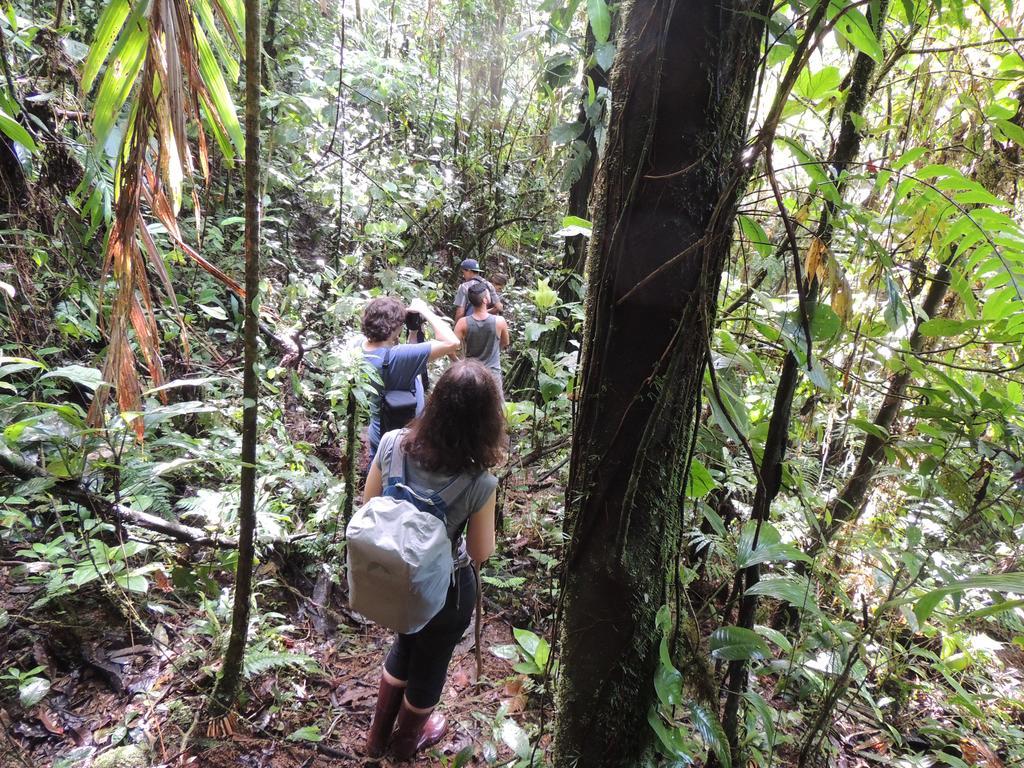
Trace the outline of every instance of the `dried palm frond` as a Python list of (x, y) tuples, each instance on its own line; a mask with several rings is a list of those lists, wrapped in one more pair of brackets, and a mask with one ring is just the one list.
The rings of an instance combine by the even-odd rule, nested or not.
[[(153, 269), (180, 322), (181, 313), (161, 255), (145, 221), (144, 206), (163, 225), (173, 245), (243, 298), (241, 286), (184, 242), (177, 221), (186, 182), (193, 178), (195, 165), (187, 133), (190, 124), (196, 128), (200, 168), (205, 179), (210, 173), (206, 134), (209, 130), (229, 163), (243, 150), (244, 138), (222, 68), (236, 81), (240, 69), (217, 24), (223, 25), (236, 46), (240, 48), (243, 7), (237, 0), (111, 0), (101, 17), (83, 72), (83, 90), (90, 92), (106, 62), (106, 68), (98, 86), (93, 113), (93, 126), (98, 147), (104, 145), (134, 92), (115, 170), (116, 205), (107, 243), (104, 274), (113, 276), (117, 291), (105, 327), (110, 342), (103, 368), (104, 387), (99, 388), (89, 414), (92, 424), (101, 424), (110, 386), (115, 387), (121, 412), (139, 412), (142, 390), (130, 328), (155, 386), (164, 383), (153, 294), (146, 266)], [(133, 426), (141, 439), (143, 422), (136, 418)], [(192, 189), (192, 197), (198, 218), (198, 197)], [(189, 345), (183, 328), (183, 343), (187, 354)]]

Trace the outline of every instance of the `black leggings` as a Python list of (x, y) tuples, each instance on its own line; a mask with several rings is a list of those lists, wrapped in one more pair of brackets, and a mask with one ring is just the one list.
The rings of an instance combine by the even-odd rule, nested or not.
[(424, 628), (413, 634), (399, 634), (392, 646), (385, 661), (385, 668), (390, 675), (399, 680), (407, 681), (406, 698), (413, 707), (424, 709), (435, 706), (440, 699), (452, 653), (471, 621), (476, 598), (476, 583), (472, 567), (468, 566), (457, 570), (454, 585), (449, 589), (445, 605)]

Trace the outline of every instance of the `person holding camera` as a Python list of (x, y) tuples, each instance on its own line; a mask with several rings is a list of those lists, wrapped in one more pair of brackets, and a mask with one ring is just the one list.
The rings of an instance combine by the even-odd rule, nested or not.
[[(397, 298), (381, 297), (370, 301), (363, 312), (362, 327), (364, 338), (361, 347), (364, 357), (380, 374), (381, 382), (370, 402), (371, 416), (367, 431), (370, 458), (375, 455), (380, 441), (382, 405), (386, 394), (393, 392), (408, 393), (408, 398), (417, 416), (424, 408), (423, 376), (430, 362), (456, 352), (460, 346), (460, 341), (446, 320), (437, 315), (427, 303), (417, 298), (407, 306)], [(398, 343), (403, 328), (418, 329), (425, 323), (429, 326), (434, 338), (420, 343)]]

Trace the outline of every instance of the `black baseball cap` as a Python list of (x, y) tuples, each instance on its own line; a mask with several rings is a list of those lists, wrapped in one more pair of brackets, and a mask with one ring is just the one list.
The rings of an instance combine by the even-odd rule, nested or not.
[(460, 265), (461, 269), (466, 270), (477, 272), (481, 271), (479, 264), (477, 260), (471, 258), (467, 258), (462, 261)]

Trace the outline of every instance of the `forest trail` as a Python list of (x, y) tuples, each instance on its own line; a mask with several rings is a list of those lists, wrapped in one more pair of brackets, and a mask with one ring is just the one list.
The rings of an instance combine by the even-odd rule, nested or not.
[[(471, 632), (458, 647), (441, 700), (453, 726), (440, 746), (413, 764), (458, 768), (1024, 768), (1024, 3), (950, 0), (779, 0), (0, 0), (0, 768), (303, 768), (365, 765), (359, 756), (389, 635), (348, 612), (345, 536), (361, 497), (365, 431), (383, 380), (366, 363), (363, 317), (376, 298), (390, 297), (396, 326), (415, 301), (441, 345), (468, 260), (498, 286), (510, 337), (500, 361), (510, 459), (499, 475), (497, 550), (484, 563), (484, 674), (476, 680)], [(490, 429), (463, 418), (466, 433), (500, 433), (496, 404)], [(436, 391), (448, 358), (437, 357), (428, 373)]]
[[(52, 684), (45, 701), (26, 709), (14, 720), (4, 711), (1, 755), (8, 755), (2, 765), (60, 765), (111, 752), (123, 744), (148, 745), (148, 755), (130, 753), (113, 768), (144, 766), (257, 766), (271, 768), (366, 765), (361, 750), (374, 703), (381, 663), (391, 640), (387, 631), (346, 614), (343, 595), (333, 601), (332, 613), (350, 619), (326, 637), (317, 632), (308, 601), (296, 600), (295, 587), (268, 587), (262, 599), (263, 610), (278, 610), (289, 631), (281, 636), (281, 652), (257, 654), (246, 661), (255, 668), (277, 666), (266, 672), (252, 672), (245, 686), (244, 716), (224, 738), (206, 740), (197, 732), (212, 669), (197, 666), (211, 640), (195, 629), (203, 617), (175, 600), (170, 579), (164, 574), (155, 577), (157, 588), (150, 607), (163, 606), (149, 636), (119, 614), (115, 604), (83, 600), (79, 616), (36, 614), (36, 622), (10, 639), (0, 662), (6, 667), (42, 667)], [(494, 730), (506, 718), (535, 721), (539, 718), (539, 697), (527, 697), (532, 684), (511, 669), (515, 659), (500, 658), (492, 650), (515, 646), (509, 608), (496, 602), (485, 587), (486, 610), (482, 632), (482, 675), (478, 682), (473, 624), (456, 648), (441, 704), (450, 724), (443, 742), (408, 765), (446, 765), (467, 747), (480, 757), (467, 765), (516, 755)], [(12, 618), (24, 616), (43, 588), (27, 586), (11, 573), (16, 563), (7, 560), (0, 568), (0, 609)], [(262, 568), (263, 583), (275, 581), (272, 569)]]

